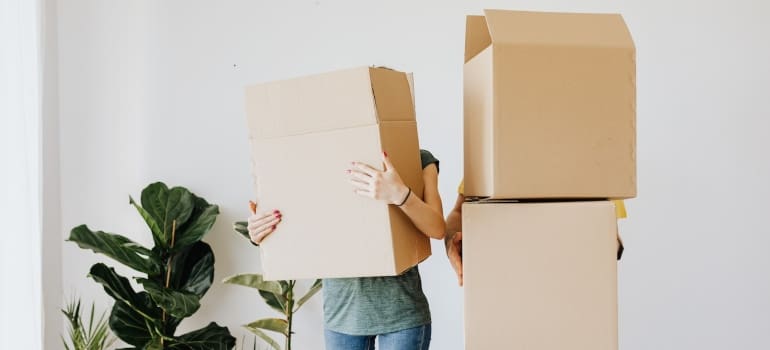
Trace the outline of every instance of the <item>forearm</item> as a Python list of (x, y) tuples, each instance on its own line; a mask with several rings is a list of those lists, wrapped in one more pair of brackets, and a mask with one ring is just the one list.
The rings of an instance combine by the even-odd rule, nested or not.
[(445, 235), (445, 224), (441, 212), (430, 206), (413, 193), (412, 193), (404, 204), (400, 208), (408, 216), (418, 229), (430, 238), (439, 239), (443, 239)]

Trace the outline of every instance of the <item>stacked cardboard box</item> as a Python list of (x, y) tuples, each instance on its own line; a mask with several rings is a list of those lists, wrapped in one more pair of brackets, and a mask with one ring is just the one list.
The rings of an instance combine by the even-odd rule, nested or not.
[(554, 349), (617, 350), (617, 286), (616, 265), (617, 231), (614, 206), (610, 198), (633, 198), (636, 194), (635, 125), (635, 47), (621, 15), (548, 13), (488, 10), (481, 16), (468, 16), (464, 73), (464, 134), (465, 172), (464, 195), (480, 200), (463, 205), (463, 246), (465, 293), (466, 350), (505, 349), (549, 350)]
[(423, 184), (410, 78), (407, 74), (384, 68), (361, 67), (306, 77), (251, 86), (246, 89), (246, 104), (258, 204), (263, 210), (280, 209), (284, 219), (276, 232), (263, 242), (260, 250), (264, 277), (269, 280), (397, 275), (427, 258), (431, 253), (429, 241), (399, 208), (355, 195), (344, 170), (351, 168), (350, 161), (361, 161), (382, 169), (382, 154), (385, 150), (403, 180), (417, 196), (421, 196)]

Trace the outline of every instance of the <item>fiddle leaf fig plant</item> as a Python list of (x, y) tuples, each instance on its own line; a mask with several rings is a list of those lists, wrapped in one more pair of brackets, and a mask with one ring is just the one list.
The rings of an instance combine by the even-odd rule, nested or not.
[(205, 327), (182, 335), (176, 335), (176, 329), (182, 320), (192, 315), (199, 309), (201, 299), (211, 286), (214, 275), (214, 255), (210, 246), (201, 240), (212, 227), (219, 213), (218, 206), (211, 204), (182, 187), (170, 188), (161, 181), (148, 185), (142, 192), (139, 204), (130, 196), (129, 203), (134, 206), (146, 223), (152, 235), (154, 247), (147, 248), (122, 235), (92, 230), (84, 224), (72, 229), (68, 240), (83, 248), (102, 254), (142, 274), (134, 278), (135, 282), (142, 287), (143, 291), (135, 291), (129, 279), (118, 274), (115, 269), (103, 263), (93, 264), (88, 276), (101, 285), (107, 294), (115, 300), (109, 319), (109, 325), (116, 336), (136, 349), (154, 350), (159, 349), (232, 349), (236, 342), (227, 328), (212, 322)]

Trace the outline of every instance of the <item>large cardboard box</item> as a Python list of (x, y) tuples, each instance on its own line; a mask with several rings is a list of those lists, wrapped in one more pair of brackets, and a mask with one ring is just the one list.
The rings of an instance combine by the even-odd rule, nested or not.
[(550, 13), (486, 10), (483, 16), (467, 16), (464, 76), (464, 153), (465, 191), (467, 196), (511, 199), (532, 198), (630, 198), (636, 196), (635, 121), (636, 117), (635, 70), (635, 47), (621, 15)]
[(277, 208), (283, 213), (283, 221), (276, 231), (261, 244), (262, 270), (266, 279), (293, 279), (398, 275), (427, 258), (431, 253), (428, 238), (419, 231), (398, 207), (355, 195), (345, 170), (351, 168), (351, 161), (361, 161), (382, 169), (382, 152), (386, 152), (405, 183), (420, 197), (423, 192), (422, 173), (413, 103), (407, 74), (384, 68), (362, 67), (306, 77), (251, 86), (246, 89), (247, 110), (258, 204), (263, 209)]
[(540, 203), (481, 203), (465, 204), (462, 208), (465, 309), (465, 332), (466, 350), (504, 349), (513, 350), (617, 350), (617, 230), (614, 205), (608, 201)]

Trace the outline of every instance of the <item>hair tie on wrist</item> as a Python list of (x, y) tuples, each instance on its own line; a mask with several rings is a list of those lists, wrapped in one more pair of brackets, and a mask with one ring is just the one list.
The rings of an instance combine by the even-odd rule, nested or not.
[(411, 194), (411, 188), (408, 187), (408, 192), (407, 194), (401, 203), (396, 206), (400, 207), (403, 206), (406, 202)]

